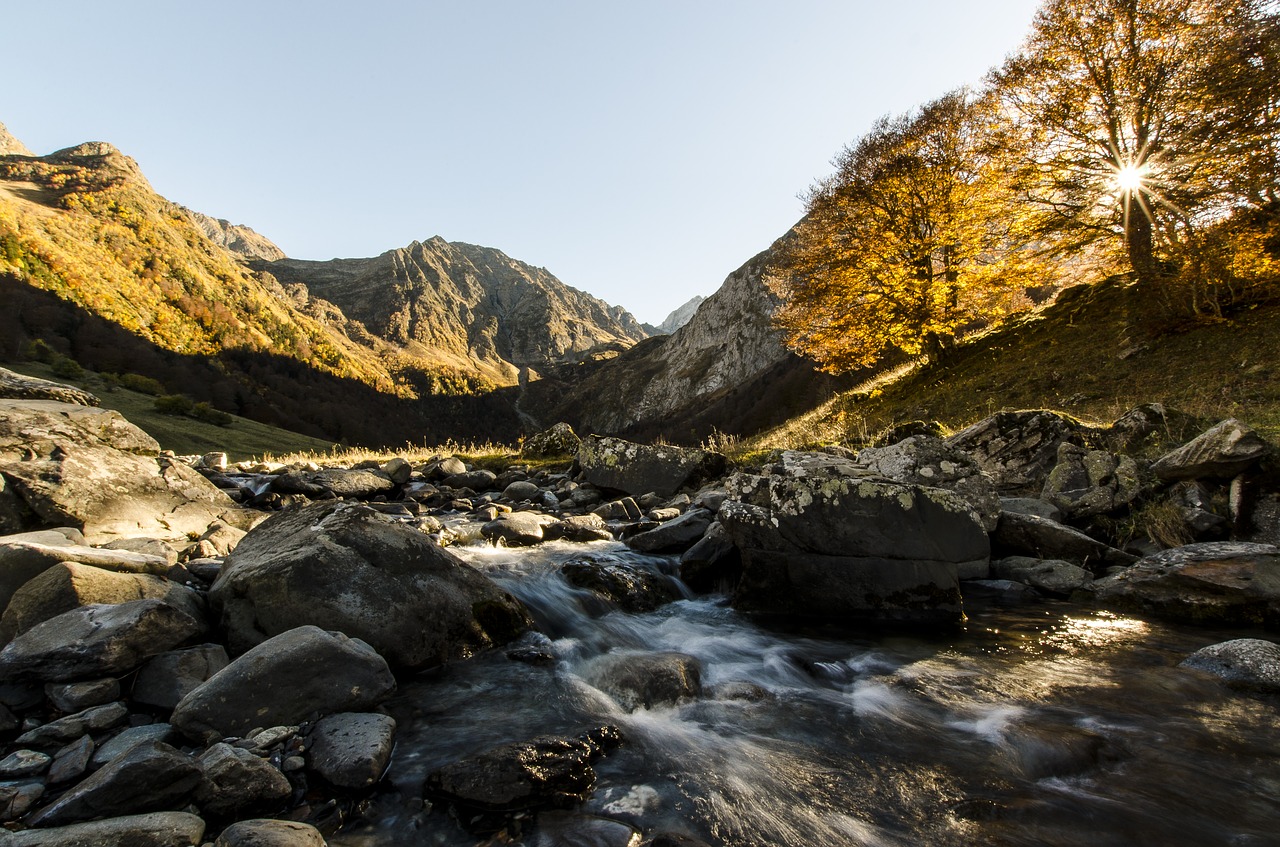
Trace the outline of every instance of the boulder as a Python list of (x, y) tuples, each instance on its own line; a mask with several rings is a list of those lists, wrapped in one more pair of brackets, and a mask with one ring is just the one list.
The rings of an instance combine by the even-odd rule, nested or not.
[(90, 392), (65, 384), (17, 373), (5, 368), (0, 368), (0, 398), (20, 400), (46, 400), (69, 404), (96, 407), (100, 405), (100, 400)]
[(481, 533), (485, 539), (496, 544), (500, 543), (509, 546), (532, 546), (544, 541), (544, 528), (548, 525), (556, 522), (556, 518), (532, 512), (525, 511), (504, 513), (481, 526)]
[(1040, 492), (1049, 473), (1056, 464), (1058, 447), (1064, 442), (1081, 443), (1085, 428), (1072, 419), (1050, 411), (999, 412), (946, 439), (946, 443), (971, 455), (978, 465), (993, 481), (1001, 495), (1036, 495)]
[(1173, 439), (1179, 442), (1185, 437), (1184, 433), (1198, 432), (1204, 425), (1191, 416), (1166, 407), (1158, 403), (1142, 404), (1127, 411), (1101, 433), (1102, 441), (1113, 451), (1129, 454), (1135, 454), (1147, 450), (1151, 445)]
[(280, 633), (309, 624), (322, 625), (367, 642), (394, 665), (416, 669), (465, 657), (490, 646), (507, 643), (529, 627), (530, 620), (524, 606), (481, 574), (414, 528), (392, 520), (367, 507), (330, 501), (280, 513), (254, 529), (227, 559), (208, 596), (227, 634), (227, 646), (234, 655)]
[(317, 722), (311, 731), (308, 755), (310, 768), (328, 783), (342, 789), (356, 791), (367, 789), (380, 780), (390, 760), (395, 741), (396, 723), (390, 716), (374, 713), (342, 713), (328, 716)]
[(169, 745), (158, 742), (144, 742), (133, 747), (129, 751), (72, 788), (52, 804), (35, 813), (28, 822), (35, 827), (61, 826), (95, 818), (171, 810), (185, 806), (200, 782), (200, 770), (191, 758)]
[(135, 677), (130, 698), (137, 704), (170, 711), (191, 691), (228, 665), (230, 661), (224, 648), (217, 644), (205, 644), (199, 646), (161, 653), (153, 657), (140, 667)]
[(593, 591), (620, 609), (635, 613), (651, 611), (680, 598), (680, 591), (671, 578), (655, 571), (628, 564), (586, 556), (567, 561), (560, 570), (570, 584)]
[(114, 605), (142, 599), (158, 599), (179, 610), (203, 626), (205, 617), (203, 598), (191, 589), (160, 576), (132, 573), (116, 573), (91, 566), (64, 562), (48, 569), (22, 586), (13, 596), (0, 619), (0, 643), (7, 643), (36, 625), (67, 611), (93, 604)]
[(128, 710), (123, 703), (112, 703), (87, 709), (58, 719), (31, 729), (17, 738), (18, 744), (47, 748), (57, 747), (91, 734), (99, 734), (123, 725), (128, 720)]
[(1106, 607), (1181, 623), (1227, 626), (1257, 626), (1280, 627), (1280, 548), (1270, 545), (1239, 542), (1206, 542), (1170, 549), (1144, 558), (1131, 568), (1095, 583), (1097, 602)]
[(91, 544), (122, 536), (146, 535), (175, 540), (202, 531), (222, 513), (235, 508), (232, 501), (196, 471), (182, 463), (158, 456), (158, 443), (115, 412), (52, 401), (0, 400), (0, 472), (22, 499), (25, 507), (42, 523), (80, 527)]
[(245, 531), (222, 521), (215, 521), (194, 543), (183, 550), (181, 557), (184, 561), (193, 559), (223, 557), (231, 553), (238, 544), (246, 535)]
[(101, 679), (70, 683), (51, 683), (45, 686), (46, 694), (55, 708), (64, 713), (72, 713), (120, 700), (121, 687), (118, 680), (112, 677), (107, 677)]
[(345, 711), (365, 711), (395, 690), (395, 681), (386, 662), (365, 642), (312, 626), (302, 626), (270, 638), (245, 653), (184, 697), (175, 708), (170, 722), (187, 736), (196, 740), (243, 735), (256, 726), (295, 725), (314, 718)]
[(460, 473), (456, 473), (443, 479), (444, 485), (454, 489), (469, 489), (476, 492), (491, 490), (496, 484), (496, 474), (486, 469), (477, 469)]
[(33, 540), (0, 540), (0, 604), (7, 607), (15, 592), (32, 579), (58, 564), (72, 562), (117, 572), (165, 575), (171, 565), (166, 558), (127, 551), (110, 550), (66, 543), (51, 544)]
[(1267, 443), (1252, 429), (1235, 419), (1228, 419), (1221, 422), (1188, 443), (1162, 456), (1150, 468), (1155, 475), (1165, 481), (1206, 478), (1228, 479), (1251, 467), (1266, 455), (1269, 449)]
[(59, 682), (121, 674), (131, 671), (148, 658), (176, 647), (204, 630), (204, 624), (164, 600), (144, 599), (114, 605), (92, 605), (76, 608), (38, 624), (9, 643), (0, 653), (0, 680), (28, 679)]
[(723, 525), (718, 520), (711, 523), (703, 537), (682, 555), (680, 561), (680, 579), (695, 591), (704, 593), (720, 590), (730, 591), (740, 578), (742, 570), (741, 556)]
[(700, 449), (637, 444), (616, 438), (591, 435), (582, 441), (577, 457), (582, 479), (598, 488), (638, 495), (653, 492), (663, 497), (672, 495), (682, 488), (693, 487), (724, 472), (726, 461), (724, 455)]
[(1280, 693), (1280, 645), (1263, 639), (1244, 638), (1214, 644), (1198, 650), (1181, 663), (1181, 667), (1193, 668), (1216, 676), (1233, 687), (1270, 693)]
[(315, 474), (310, 478), (311, 483), (328, 490), (338, 497), (351, 498), (367, 498), (388, 492), (395, 487), (389, 475), (378, 469), (359, 469), (329, 468)]
[(1061, 559), (1098, 572), (1108, 566), (1128, 566), (1137, 561), (1137, 557), (1111, 547), (1078, 530), (1038, 516), (1002, 511), (1000, 522), (991, 537), (993, 553), (999, 556), (1028, 556), (1041, 559)]
[(987, 531), (993, 530), (998, 520), (1000, 509), (1000, 500), (994, 484), (984, 473), (972, 456), (936, 437), (916, 434), (889, 446), (868, 448), (858, 452), (856, 464), (878, 476), (895, 482), (948, 489), (964, 499)]
[(202, 843), (205, 830), (205, 822), (196, 815), (184, 812), (157, 812), (148, 814), (124, 816), (54, 828), (32, 829), (10, 834), (4, 842), (5, 847), (191, 847)]
[(613, 536), (603, 518), (595, 514), (571, 516), (547, 525), (543, 529), (544, 540), (563, 539), (576, 542), (607, 541), (613, 540)]
[(1131, 504), (1141, 492), (1142, 486), (1136, 461), (1127, 456), (1118, 456), (1102, 450), (1090, 450), (1064, 441), (1058, 448), (1057, 463), (1049, 475), (1040, 496), (1045, 501), (1060, 509), (1068, 519), (1082, 519), (1112, 512)]
[(223, 830), (214, 843), (214, 847), (326, 847), (326, 842), (320, 831), (308, 824), (290, 821), (267, 819), (259, 819), (237, 822)]
[(532, 436), (521, 445), (521, 455), (533, 458), (540, 458), (558, 456), (567, 456), (576, 454), (581, 444), (581, 440), (568, 423), (560, 422), (547, 429)]
[(202, 776), (194, 798), (201, 811), (207, 815), (225, 818), (244, 816), (258, 812), (269, 812), (281, 806), (290, 796), (293, 790), (289, 781), (277, 767), (247, 750), (224, 743), (218, 743), (209, 747), (197, 760)]
[(503, 490), (503, 497), (514, 502), (526, 501), (534, 499), (542, 493), (542, 489), (535, 483), (527, 480), (519, 480), (509, 483)]
[(680, 652), (661, 652), (657, 653), (609, 653), (599, 659), (587, 675), (595, 685), (613, 696), (622, 707), (630, 711), (640, 708), (650, 709), (661, 706), (672, 706), (686, 700), (695, 699), (701, 696), (701, 662), (695, 657)]
[(674, 553), (686, 551), (701, 539), (710, 525), (713, 513), (703, 509), (691, 509), (683, 514), (668, 520), (655, 528), (635, 535), (628, 539), (627, 545), (638, 551), (649, 553)]
[(143, 742), (155, 742), (174, 743), (178, 742), (177, 733), (169, 723), (157, 723), (127, 728), (103, 743), (92, 752), (91, 762), (94, 767), (101, 767), (121, 756), (134, 746)]
[(412, 465), (405, 459), (401, 457), (394, 457), (381, 465), (380, 471), (388, 477), (394, 485), (402, 485), (410, 481), (413, 471)]
[(1094, 582), (1091, 572), (1066, 561), (1037, 559), (1028, 557), (1014, 556), (992, 561), (991, 571), (995, 577), (1023, 583), (1051, 595), (1069, 597), (1074, 591), (1086, 588)]

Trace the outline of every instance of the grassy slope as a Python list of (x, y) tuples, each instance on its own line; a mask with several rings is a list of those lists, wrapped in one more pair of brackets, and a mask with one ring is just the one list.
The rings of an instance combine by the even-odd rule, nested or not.
[(49, 366), (38, 362), (6, 363), (7, 368), (28, 375), (70, 384), (90, 391), (100, 398), (102, 407), (118, 411), (128, 420), (155, 438), (163, 448), (179, 454), (201, 454), (213, 451), (225, 451), (233, 461), (271, 454), (286, 454), (306, 452), (326, 452), (333, 447), (332, 443), (235, 416), (231, 426), (221, 427), (188, 418), (160, 414), (154, 410), (155, 397), (117, 387), (110, 390), (96, 375), (88, 372), (80, 379), (70, 379), (54, 376)]
[(1068, 289), (1053, 306), (1030, 318), (965, 344), (946, 367), (924, 367), (891, 380), (842, 393), (814, 410), (739, 446), (746, 451), (830, 443), (859, 445), (891, 425), (917, 419), (935, 420), (954, 431), (1000, 410), (1053, 408), (1096, 423), (1107, 423), (1139, 403), (1156, 402), (1212, 421), (1233, 415), (1251, 424), (1272, 442), (1280, 442), (1280, 299), (1245, 309), (1225, 320), (1192, 322), (1171, 317), (1159, 293), (1111, 282)]

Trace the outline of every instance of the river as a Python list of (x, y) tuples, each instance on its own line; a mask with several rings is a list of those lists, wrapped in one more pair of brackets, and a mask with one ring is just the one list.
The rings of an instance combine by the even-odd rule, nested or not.
[[(501, 650), (402, 685), (388, 709), (400, 723), (396, 752), (384, 786), (363, 817), (329, 839), (335, 847), (479, 844), (447, 815), (417, 801), (426, 772), (481, 749), (546, 733), (573, 734), (606, 722), (620, 726), (628, 742), (595, 764), (599, 786), (581, 811), (727, 847), (835, 845), (1091, 845), (1280, 845), (1280, 746), (1276, 704), (1232, 691), (1176, 664), (1198, 647), (1245, 634), (1173, 627), (1047, 600), (1014, 606), (966, 604), (967, 622), (959, 632), (921, 636), (892, 633), (804, 632), (764, 626), (734, 611), (720, 595), (683, 599), (646, 615), (617, 612), (559, 576), (560, 564), (584, 553), (671, 572), (670, 557), (642, 556), (616, 543), (554, 543), (524, 550), (477, 546), (452, 548), (531, 607), (558, 662), (543, 668), (509, 660)], [(626, 712), (594, 684), (601, 655), (675, 650), (701, 659), (706, 697), (675, 707)], [(586, 818), (575, 834), (555, 839), (534, 834), (521, 843), (540, 846), (618, 844), (590, 834)]]

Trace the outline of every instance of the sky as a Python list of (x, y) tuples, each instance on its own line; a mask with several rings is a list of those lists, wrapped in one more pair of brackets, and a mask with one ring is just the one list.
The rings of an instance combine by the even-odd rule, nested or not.
[(159, 194), (193, 209), (252, 227), (296, 258), (365, 257), (433, 237), (495, 247), (655, 324), (694, 295), (711, 295), (731, 272), (787, 231), (803, 213), (803, 192), (831, 171), (831, 159), (883, 115), (903, 113), (959, 85), (975, 85), (1022, 42), (1038, 4), (1029, 0), (787, 0), (577, 1), (501, 0), (212, 3), (62, 0), (55, 16), (44, 3), (4, 2), (0, 122), (39, 155), (89, 140), (108, 141), (136, 159)]

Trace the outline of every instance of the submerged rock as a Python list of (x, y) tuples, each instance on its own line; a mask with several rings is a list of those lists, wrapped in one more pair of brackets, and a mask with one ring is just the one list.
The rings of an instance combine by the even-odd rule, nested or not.
[(655, 571), (622, 563), (583, 557), (565, 563), (560, 570), (572, 585), (592, 590), (622, 610), (635, 613), (651, 611), (680, 598), (680, 592), (669, 577)]
[(695, 657), (680, 652), (660, 652), (637, 654), (607, 654), (598, 661), (591, 674), (598, 686), (612, 695), (625, 708), (631, 711), (640, 708), (650, 709), (661, 706), (673, 706), (684, 700), (695, 699), (701, 695), (701, 662)]
[(1261, 639), (1244, 638), (1214, 644), (1198, 650), (1182, 662), (1180, 666), (1200, 670), (1218, 677), (1233, 687), (1280, 694), (1280, 645)]

